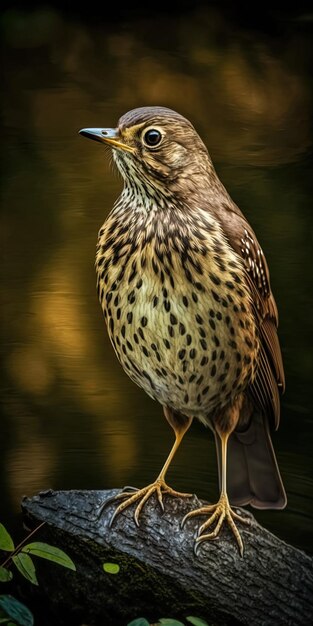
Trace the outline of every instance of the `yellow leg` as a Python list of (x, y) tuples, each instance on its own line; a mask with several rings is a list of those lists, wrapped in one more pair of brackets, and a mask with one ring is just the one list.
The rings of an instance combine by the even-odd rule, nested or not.
[[(241, 537), (234, 520), (238, 521), (245, 524), (249, 524), (249, 520), (244, 518), (233, 511), (228, 500), (226, 479), (227, 471), (227, 444), (230, 433), (223, 433), (216, 429), (221, 439), (222, 449), (222, 477), (221, 492), (219, 500), (216, 505), (208, 505), (192, 511), (185, 516), (182, 522), (182, 527), (187, 519), (201, 515), (209, 515), (208, 519), (199, 527), (198, 534), (195, 544), (195, 549), (196, 555), (199, 544), (205, 541), (215, 539), (218, 535), (225, 520), (236, 538), (239, 549), (240, 555), (243, 556), (243, 543)], [(215, 529), (208, 533), (204, 532), (215, 524)]]
[(166, 418), (174, 430), (175, 434), (175, 441), (164, 465), (161, 471), (155, 481), (147, 486), (141, 489), (131, 491), (127, 490), (120, 493), (106, 501), (100, 508), (99, 515), (105, 507), (113, 501), (118, 500), (124, 500), (117, 507), (110, 521), (110, 527), (117, 516), (117, 515), (134, 503), (138, 503), (135, 510), (134, 515), (135, 522), (139, 527), (139, 517), (144, 505), (154, 492), (155, 493), (162, 511), (164, 510), (163, 498), (163, 494), (166, 493), (172, 496), (183, 497), (191, 497), (192, 494), (181, 493), (174, 490), (165, 483), (165, 476), (176, 452), (184, 436), (191, 424), (193, 418), (189, 418), (175, 415), (170, 409), (166, 408), (164, 410)]

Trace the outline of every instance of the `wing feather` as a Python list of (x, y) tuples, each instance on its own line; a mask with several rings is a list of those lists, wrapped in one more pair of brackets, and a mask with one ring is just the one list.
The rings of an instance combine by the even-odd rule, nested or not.
[(250, 387), (251, 395), (256, 403), (266, 415), (272, 418), (277, 429), (280, 417), (280, 392), (284, 392), (285, 382), (283, 363), (277, 331), (278, 325), (278, 313), (274, 297), (271, 290), (269, 270), (264, 254), (252, 229), (238, 207), (230, 201), (214, 209), (215, 216), (221, 225), (230, 245), (244, 261), (246, 272), (246, 280), (250, 290), (261, 344), (259, 366), (254, 380)]

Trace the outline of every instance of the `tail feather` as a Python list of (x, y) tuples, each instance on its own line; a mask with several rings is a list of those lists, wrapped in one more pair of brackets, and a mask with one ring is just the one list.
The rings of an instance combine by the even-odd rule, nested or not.
[[(281, 509), (286, 506), (287, 500), (272, 444), (267, 421), (261, 414), (255, 413), (252, 418), (245, 432), (235, 431), (229, 436), (227, 454), (227, 492), (231, 504), (239, 506), (250, 504), (257, 509)], [(219, 471), (220, 485), (221, 483), (221, 445), (219, 437), (215, 433)]]

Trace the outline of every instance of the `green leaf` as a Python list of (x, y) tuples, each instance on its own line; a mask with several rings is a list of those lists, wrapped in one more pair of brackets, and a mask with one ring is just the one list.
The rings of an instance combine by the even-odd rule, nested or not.
[(207, 622), (207, 621), (204, 620), (200, 618), (192, 616), (189, 616), (185, 618), (188, 621), (194, 626), (209, 626)]
[(2, 550), (11, 552), (15, 549), (14, 543), (10, 535), (4, 526), (0, 522), (0, 549)]
[(26, 545), (21, 549), (23, 553), (35, 555), (48, 560), (54, 562), (67, 568), (76, 571), (76, 567), (72, 560), (65, 552), (58, 548), (42, 542), (34, 542)]
[(13, 562), (21, 574), (29, 581), (34, 585), (38, 585), (34, 564), (31, 558), (26, 554), (20, 553), (12, 557)]
[(4, 623), (8, 624), (9, 621), (10, 623), (10, 618), (6, 618), (8, 617), (4, 618), (0, 618), (0, 624)]
[(150, 626), (149, 622), (144, 618), (141, 617), (134, 620), (127, 624), (127, 626)]
[(177, 620), (170, 618), (162, 618), (159, 620), (159, 624), (166, 626), (183, 626), (185, 625), (181, 622)]
[[(105, 562), (107, 563), (103, 563), (103, 568), (106, 573), (112, 574), (116, 574), (120, 571), (120, 567), (118, 564), (109, 562)], [(141, 619), (143, 618), (138, 618)]]
[(20, 626), (34, 626), (34, 621), (33, 616), (27, 607), (12, 596), (8, 595), (0, 595), (0, 605), (7, 615), (15, 622)]
[(1, 566), (0, 567), (0, 582), (6, 582), (11, 580), (13, 576), (13, 575), (11, 571)]

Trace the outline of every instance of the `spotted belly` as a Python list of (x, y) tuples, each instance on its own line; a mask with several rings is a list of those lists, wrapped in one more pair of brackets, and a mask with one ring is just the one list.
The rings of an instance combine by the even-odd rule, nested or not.
[(102, 289), (100, 284), (100, 299), (107, 323), (109, 335), (118, 358), (127, 374), (154, 399), (187, 415), (196, 417), (205, 422), (212, 411), (232, 401), (240, 390), (244, 389), (254, 376), (259, 346), (251, 308), (249, 294), (240, 275), (231, 268), (220, 278), (218, 272), (209, 271), (206, 280), (181, 281), (181, 272), (168, 274), (152, 271), (148, 267), (132, 277), (130, 272), (119, 282), (113, 272)]

